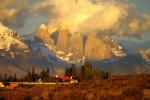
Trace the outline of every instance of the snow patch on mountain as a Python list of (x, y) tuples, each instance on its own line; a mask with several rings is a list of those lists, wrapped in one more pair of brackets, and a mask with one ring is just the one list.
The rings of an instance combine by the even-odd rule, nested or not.
[(22, 41), (21, 37), (20, 36), (16, 34), (16, 32), (9, 28), (4, 26), (1, 22), (0, 24), (0, 50), (3, 51), (1, 50), (5, 51), (10, 52), (11, 56), (12, 55), (13, 58), (14, 56), (14, 51), (15, 53), (14, 49), (19, 49), (24, 50), (24, 53), (28, 53), (29, 52), (29, 48), (28, 45), (27, 45), (23, 42)]
[(143, 51), (140, 52), (140, 53), (144, 60), (150, 63), (150, 49)]

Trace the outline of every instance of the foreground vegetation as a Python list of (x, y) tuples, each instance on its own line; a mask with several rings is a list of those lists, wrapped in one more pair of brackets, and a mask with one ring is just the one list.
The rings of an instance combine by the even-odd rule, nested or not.
[[(66, 74), (61, 76), (65, 76), (70, 77), (79, 81), (85, 81), (94, 80), (107, 79), (110, 75), (110, 73), (103, 71), (97, 68), (98, 69), (94, 69), (92, 65), (88, 62), (86, 62), (83, 66), (79, 67), (76, 67), (75, 64), (71, 65), (70, 67), (66, 68), (65, 73)], [(57, 82), (61, 81), (62, 83), (62, 80), (56, 79), (55, 80), (54, 76), (50, 76), (51, 73), (50, 72), (49, 68), (45, 69), (44, 69), (39, 73), (37, 74), (34, 68), (30, 69), (28, 69), (27, 75), (24, 76), (18, 79), (16, 74), (8, 76), (6, 73), (3, 78), (0, 74), (0, 82), (4, 81), (11, 82), (38, 82), (39, 80), (39, 79), (43, 82)]]
[(97, 80), (91, 81), (81, 82), (78, 84), (58, 85), (23, 85), (18, 87), (14, 90), (12, 90), (0, 89), (0, 98), (3, 99), (5, 98), (5, 100), (143, 100), (150, 100), (145, 98), (150, 98), (149, 96), (150, 92), (149, 90), (150, 88), (150, 75), (133, 75), (131, 76), (112, 76), (108, 79), (104, 80)]

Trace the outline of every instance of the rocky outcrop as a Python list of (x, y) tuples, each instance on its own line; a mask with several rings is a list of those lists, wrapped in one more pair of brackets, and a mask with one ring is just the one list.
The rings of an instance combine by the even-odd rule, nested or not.
[(150, 49), (147, 50), (143, 51), (140, 52), (140, 53), (142, 57), (145, 61), (150, 62)]
[(67, 53), (69, 52), (69, 33), (68, 29), (60, 29), (58, 32), (58, 38), (56, 43), (56, 47), (55, 50), (57, 51), (61, 51)]
[(103, 40), (98, 37), (95, 33), (91, 33), (93, 34), (89, 34), (85, 44), (84, 53), (85, 57), (88, 59), (93, 60), (97, 60), (110, 59), (112, 55), (110, 50), (108, 41)]
[(48, 34), (48, 29), (46, 25), (44, 24), (42, 24), (39, 28), (39, 30), (36, 34), (36, 36), (42, 40), (46, 45), (47, 43), (49, 47), (53, 48), (54, 42), (51, 38), (49, 32)]
[(70, 42), (70, 52), (71, 52), (79, 58), (83, 57), (83, 37), (81, 33), (75, 33), (71, 35)]
[(108, 59), (112, 57), (113, 56), (119, 57), (123, 57), (127, 55), (126, 54), (123, 49), (121, 45), (120, 45), (115, 41), (108, 36), (106, 36), (103, 34), (98, 36), (94, 33), (92, 34), (88, 34), (84, 36), (83, 35), (83, 34), (78, 32), (69, 34), (68, 28), (64, 27), (62, 27), (55, 32), (51, 34), (51, 38), (52, 37), (51, 39), (48, 34), (48, 30), (46, 26), (43, 24), (42, 24), (37, 34), (36, 35), (41, 38), (40, 39), (44, 41), (44, 43), (51, 44), (52, 38), (54, 42), (55, 40), (55, 44), (53, 41), (54, 48), (52, 48), (52, 49), (56, 55), (64, 60), (65, 58), (72, 60), (81, 59), (79, 58), (85, 57), (88, 59), (94, 59), (99, 60)]
[(124, 49), (118, 42), (113, 39), (108, 37), (107, 40), (110, 46), (110, 49), (112, 53), (115, 57), (123, 57), (127, 56), (127, 54)]
[(56, 46), (56, 52), (61, 52), (61, 55), (63, 52), (63, 58), (66, 54), (66, 57), (70, 52), (71, 54), (71, 58), (72, 60), (77, 59), (79, 59), (85, 56), (87, 59), (100, 60), (109, 59), (113, 56), (118, 57), (122, 57), (126, 56), (126, 55), (125, 51), (124, 51), (122, 46), (118, 44), (115, 40), (112, 39), (108, 36), (102, 35), (96, 35), (96, 33), (88, 34), (87, 35), (87, 39), (84, 39), (85, 36), (78, 32), (77, 34), (77, 32), (70, 35), (67, 29), (63, 29), (58, 31), (58, 36)]

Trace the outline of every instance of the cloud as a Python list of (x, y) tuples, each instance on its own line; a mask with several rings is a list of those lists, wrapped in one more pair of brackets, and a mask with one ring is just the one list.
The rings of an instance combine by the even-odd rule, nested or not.
[[(61, 27), (68, 27), (71, 32), (81, 31), (82, 32), (87, 33), (95, 31), (106, 32), (110, 32), (116, 33), (119, 35), (133, 35), (142, 32), (149, 31), (150, 29), (150, 15), (148, 14), (143, 14), (136, 11), (136, 9), (135, 5), (128, 3), (130, 2), (125, 2), (121, 0), (72, 0), (46, 0), (42, 2), (41, 2), (33, 7), (33, 11), (37, 12), (41, 10), (42, 9), (46, 9), (44, 10), (49, 12), (48, 13), (47, 17), (49, 18), (49, 22), (48, 27), (49, 25), (49, 31), (51, 32)], [(43, 14), (48, 12), (43, 12), (42, 16)]]
[(136, 35), (134, 34), (145, 32), (150, 30), (150, 14), (142, 13), (138, 12), (135, 5), (130, 3), (125, 0), (37, 0), (33, 2), (33, 0), (2, 0), (0, 4), (0, 21), (5, 24), (10, 25), (16, 26), (18, 28), (22, 27), (25, 23), (27, 17), (32, 16), (43, 16), (48, 19), (49, 19), (48, 25), (50, 33), (61, 27), (62, 28), (66, 27), (73, 33), (77, 31), (79, 31), (85, 33), (96, 32), (111, 33), (115, 33), (119, 35)]
[(133, 34), (136, 33), (147, 31), (149, 31), (150, 29), (150, 15), (146, 14), (141, 14), (143, 15), (137, 14), (129, 23), (128, 25), (129, 29), (128, 31)]
[(12, 24), (17, 27), (21, 27), (23, 25), (24, 21), (28, 15), (29, 14), (27, 8), (27, 0), (21, 1), (23, 0), (2, 0), (0, 4), (0, 20), (3, 24), (7, 24), (8, 25)]

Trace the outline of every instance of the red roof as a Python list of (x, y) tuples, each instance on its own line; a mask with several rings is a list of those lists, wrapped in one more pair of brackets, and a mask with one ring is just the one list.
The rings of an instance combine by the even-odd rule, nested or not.
[(70, 77), (66, 76), (62, 76), (59, 78), (65, 81), (71, 81), (72, 79)]

